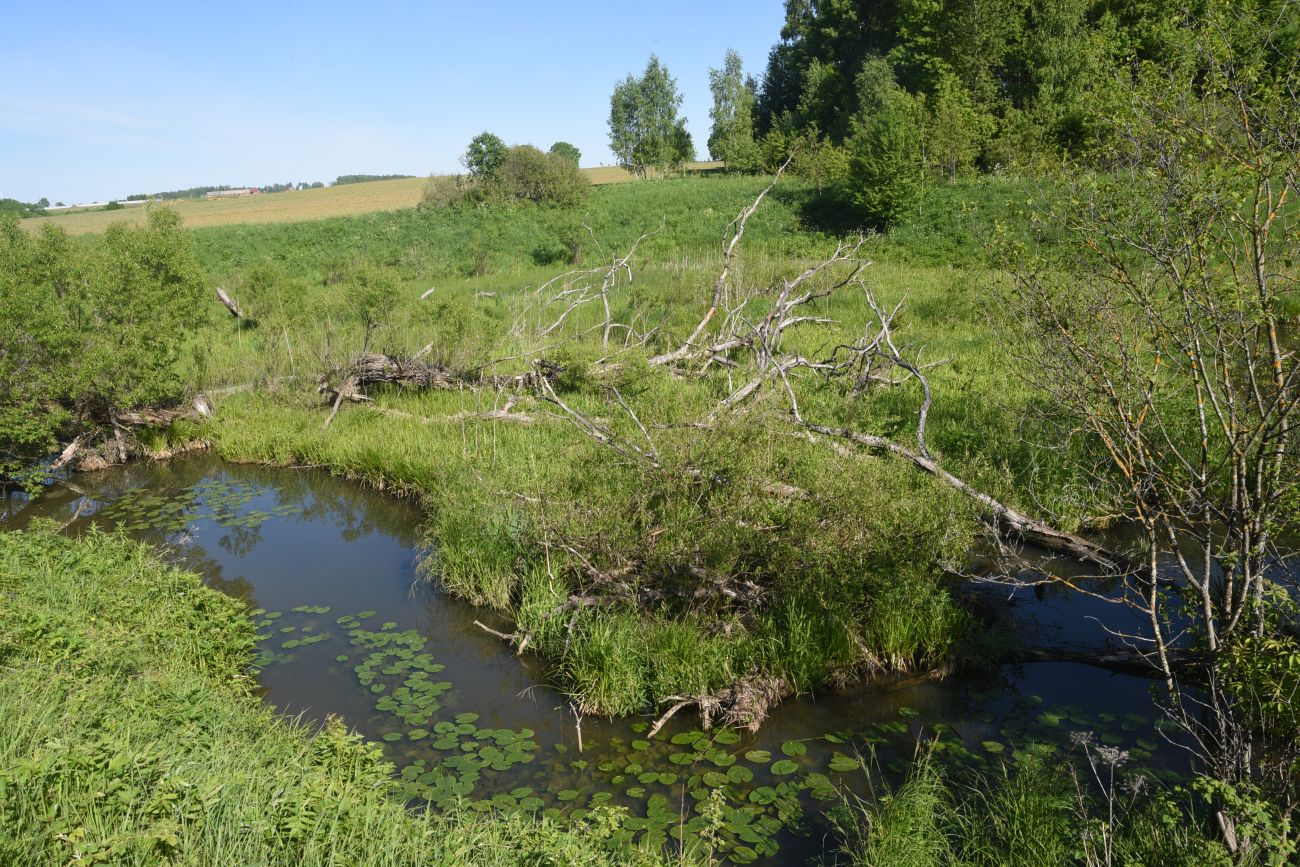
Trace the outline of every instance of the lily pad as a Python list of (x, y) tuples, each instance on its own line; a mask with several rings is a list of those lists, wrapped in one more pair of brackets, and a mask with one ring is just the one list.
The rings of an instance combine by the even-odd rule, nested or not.
[(806, 744), (801, 741), (794, 740), (790, 740), (783, 743), (781, 748), (782, 753), (788, 757), (796, 757), (804, 755), (807, 750)]
[(829, 764), (829, 769), (834, 772), (846, 772), (856, 770), (861, 766), (859, 760), (837, 752), (832, 758)]
[(783, 759), (772, 764), (770, 769), (772, 774), (779, 776), (792, 774), (798, 771), (798, 765), (794, 762), (788, 759)]

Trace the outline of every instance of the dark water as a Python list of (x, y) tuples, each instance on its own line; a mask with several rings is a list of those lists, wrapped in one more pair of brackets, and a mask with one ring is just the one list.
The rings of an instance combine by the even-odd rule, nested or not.
[[(521, 808), (581, 819), (598, 807), (624, 806), (623, 835), (653, 844), (715, 828), (729, 857), (739, 864), (766, 855), (795, 864), (831, 845), (822, 813), (846, 791), (865, 794), (878, 779), (898, 779), (923, 740), (956, 763), (979, 764), (1040, 742), (1068, 750), (1071, 731), (1089, 731), (1157, 768), (1168, 759), (1151, 722), (1150, 681), (1077, 664), (1042, 663), (802, 698), (778, 707), (757, 734), (694, 730), (698, 720), (684, 711), (651, 742), (641, 739), (653, 715), (623, 720), (581, 720), (582, 752), (575, 718), (562, 694), (551, 688), (535, 658), (516, 658), (505, 644), (473, 624), (475, 619), (506, 629), (487, 613), (442, 593), (418, 575), (421, 516), (416, 506), (311, 470), (261, 468), (198, 457), (161, 464), (136, 464), (55, 484), (31, 504), (16, 498), (0, 503), (0, 527), (20, 528), (37, 516), (66, 521), (81, 508), (69, 531), (117, 525), (164, 548), (165, 556), (202, 574), (215, 587), (248, 602), (261, 629), (261, 682), (271, 705), (316, 721), (337, 714), (351, 727), (384, 743), (413, 797), (444, 803), (461, 798), (476, 810)], [(1013, 592), (1005, 628), (1095, 646), (1106, 637), (1094, 617), (1115, 623), (1115, 606), (1070, 592)]]

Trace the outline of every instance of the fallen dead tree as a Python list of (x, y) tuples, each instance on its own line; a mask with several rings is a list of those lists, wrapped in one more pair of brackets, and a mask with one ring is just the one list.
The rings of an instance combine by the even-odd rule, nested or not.
[(146, 407), (110, 413), (107, 421), (90, 419), (85, 422), (86, 428), (65, 445), (49, 467), (55, 471), (65, 468), (78, 472), (94, 471), (122, 464), (133, 458), (163, 459), (187, 452), (209, 448), (207, 440), (197, 440), (151, 451), (141, 446), (134, 438), (133, 431), (140, 428), (157, 429), (166, 428), (181, 420), (197, 422), (212, 415), (212, 406), (205, 394), (198, 394), (187, 404), (163, 407)]
[(419, 355), (409, 358), (376, 353), (362, 353), (346, 366), (329, 372), (318, 380), (318, 389), (333, 405), (324, 426), (329, 427), (344, 401), (365, 402), (372, 400), (366, 392), (379, 384), (421, 390), (467, 390), (489, 389), (497, 391), (525, 392), (538, 390), (542, 384), (561, 372), (561, 368), (543, 359), (537, 359), (529, 371), (510, 375), (502, 374), (486, 375), (479, 371), (459, 371), (420, 360)]

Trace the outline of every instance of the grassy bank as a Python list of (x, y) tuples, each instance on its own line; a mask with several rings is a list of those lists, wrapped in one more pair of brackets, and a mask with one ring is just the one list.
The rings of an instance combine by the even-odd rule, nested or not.
[(926, 867), (944, 865), (979, 867), (1041, 867), (1114, 864), (1207, 867), (1211, 865), (1283, 863), (1260, 835), (1261, 849), (1235, 861), (1216, 839), (1207, 818), (1207, 803), (1186, 788), (1161, 786), (1140, 771), (1125, 767), (1127, 755), (1113, 748), (1079, 744), (1077, 754), (1063, 759), (1050, 747), (1031, 745), (991, 768), (975, 770), (947, 766), (932, 755), (920, 754), (904, 784), (865, 800), (854, 800), (833, 812), (834, 822), (844, 839), (843, 863), (857, 867)]
[(657, 855), (604, 849), (599, 828), (565, 829), (527, 815), (430, 814), (410, 811), (392, 796), (392, 769), (377, 746), (362, 741), (335, 721), (318, 732), (283, 718), (261, 705), (246, 669), (255, 630), (237, 602), (202, 585), (196, 576), (162, 565), (150, 549), (119, 537), (95, 535), (73, 542), (49, 528), (0, 536), (0, 728), (0, 863), (18, 865), (83, 863), (351, 865), (364, 864), (657, 864)]

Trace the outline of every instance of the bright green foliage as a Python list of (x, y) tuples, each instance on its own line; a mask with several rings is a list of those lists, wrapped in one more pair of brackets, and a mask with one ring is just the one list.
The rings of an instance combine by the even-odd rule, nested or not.
[(827, 138), (821, 136), (817, 127), (813, 124), (795, 138), (789, 149), (793, 155), (788, 169), (792, 175), (810, 181), (818, 191), (838, 189), (848, 181), (850, 150), (835, 145)]
[(928, 99), (922, 101), (922, 144), (926, 169), (932, 175), (954, 179), (972, 174), (976, 167), (976, 162), (992, 135), (995, 125), (993, 118), (976, 106), (968, 90), (954, 75), (944, 74)]
[(616, 86), (612, 96), (609, 120), (610, 145), (620, 165), (642, 177), (651, 169), (662, 171), (677, 168), (694, 158), (694, 146), (685, 125), (687, 120), (676, 116), (683, 99), (677, 89), (676, 82), (656, 56), (652, 54), (641, 77), (630, 75)]
[(176, 399), (185, 388), (176, 368), (192, 329), (205, 318), (203, 279), (192, 252), (191, 241), (173, 210), (151, 210), (145, 225), (116, 224), (90, 244), (75, 244), (60, 230), (47, 226), (37, 238), (25, 234), (12, 219), (0, 223), (0, 316), (6, 324), (0, 338), (0, 477), (19, 473), (34, 459), (48, 452), (59, 438), (72, 436), (89, 426), (110, 425), (117, 413)]
[(564, 830), (553, 822), (520, 814), (490, 815), (410, 811), (381, 749), (332, 722), (319, 729), (287, 720), (261, 702), (246, 671), (256, 633), (240, 602), (202, 585), (199, 577), (161, 565), (146, 548), (119, 537), (93, 535), (74, 542), (48, 528), (0, 535), (0, 719), (0, 864), (104, 863), (117, 865), (206, 864), (327, 865), (483, 864), (492, 867), (541, 864), (610, 865), (663, 863), (659, 855), (622, 847), (601, 825)]
[(1071, 765), (1073, 758), (1053, 758), (1054, 747), (1031, 744), (985, 769), (944, 767), (940, 752), (920, 755), (904, 783), (865, 800), (856, 800), (831, 815), (845, 842), (843, 852), (848, 864), (864, 866), (899, 865), (926, 867), (954, 864), (988, 867), (1059, 867), (1084, 863), (1105, 863), (1098, 841), (1110, 840), (1112, 863), (1169, 865), (1173, 867), (1226, 867), (1234, 862), (1209, 829), (1207, 802), (1178, 788), (1165, 789), (1137, 770), (1119, 772), (1111, 792), (1097, 792), (1076, 775), (1087, 772)]
[(723, 69), (709, 69), (710, 87), (713, 97), (713, 106), (710, 113), (712, 128), (708, 141), (710, 155), (713, 159), (725, 161), (728, 169), (745, 172), (755, 171), (760, 166), (760, 155), (754, 134), (754, 110), (756, 99), (756, 85), (752, 79), (744, 79), (741, 55), (729, 49), (725, 57)]
[(462, 162), (473, 176), (491, 177), (501, 164), (505, 157), (507, 149), (505, 142), (496, 135), (486, 131), (474, 137), (469, 144), (465, 153), (462, 157)]
[(545, 153), (529, 145), (509, 147), (492, 174), (487, 177), (482, 187), (482, 196), (486, 201), (523, 202), (564, 207), (575, 207), (586, 197), (590, 184), (585, 175), (579, 171), (576, 159), (555, 152)]
[(887, 63), (878, 57), (867, 62), (858, 78), (860, 109), (853, 123), (853, 134), (846, 146), (850, 153), (848, 178), (846, 183), (848, 198), (867, 222), (880, 228), (896, 222), (919, 203), (923, 178), (921, 132), (916, 101), (898, 86)]
[[(903, 89), (933, 106), (945, 92), (952, 97), (954, 80), (969, 97), (969, 107), (979, 118), (977, 165), (982, 169), (1045, 166), (1065, 157), (1091, 159), (1106, 121), (1124, 109), (1118, 95), (1133, 60), (1163, 62), (1173, 55), (1169, 33), (1181, 19), (1206, 17), (1207, 7), (1186, 10), (1182, 5), (1159, 2), (1133, 4), (1101, 0), (906, 0), (886, 4), (787, 0), (785, 25), (771, 53), (757, 103), (756, 128), (764, 136), (784, 121), (792, 125), (787, 136), (814, 125), (836, 145), (854, 134), (848, 120), (857, 108), (856, 78), (872, 57), (885, 57)], [(1258, 6), (1261, 22), (1296, 17), (1293, 8), (1270, 1), (1243, 6), (1243, 14)]]
[(558, 141), (553, 144), (549, 150), (550, 154), (562, 157), (570, 161), (576, 166), (580, 164), (581, 154), (580, 150), (574, 145), (565, 141)]

